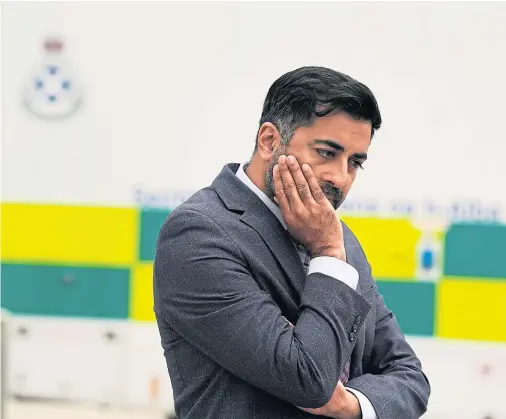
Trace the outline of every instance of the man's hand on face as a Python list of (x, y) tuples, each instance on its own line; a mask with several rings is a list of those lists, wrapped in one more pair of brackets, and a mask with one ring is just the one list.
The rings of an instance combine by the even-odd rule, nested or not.
[(347, 391), (343, 384), (339, 381), (330, 400), (323, 407), (317, 408), (298, 408), (300, 409), (317, 416), (324, 416), (339, 419), (362, 419), (362, 414), (360, 406), (357, 398), (351, 392)]
[(335, 210), (323, 192), (310, 166), (306, 164), (300, 166), (295, 157), (281, 155), (273, 172), (276, 201), (280, 207), (283, 218), (291, 235), (305, 246), (311, 257), (325, 256), (334, 257), (344, 260), (346, 259), (342, 226)]

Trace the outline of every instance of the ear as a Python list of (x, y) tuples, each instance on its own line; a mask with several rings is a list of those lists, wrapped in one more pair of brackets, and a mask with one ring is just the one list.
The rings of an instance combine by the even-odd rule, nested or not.
[(273, 154), (276, 150), (281, 144), (281, 137), (279, 132), (275, 125), (269, 122), (262, 124), (258, 132), (257, 139), (257, 152), (261, 159), (266, 162), (270, 161)]

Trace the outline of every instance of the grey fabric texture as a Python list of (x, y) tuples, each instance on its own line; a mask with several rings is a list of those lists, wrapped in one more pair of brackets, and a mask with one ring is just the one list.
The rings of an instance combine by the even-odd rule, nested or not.
[(356, 291), (340, 281), (318, 272), (307, 275), (298, 253), (287, 232), (263, 202), (235, 176), (239, 164), (232, 163), (225, 166), (212, 185), (199, 191), (173, 211), (164, 222), (158, 238), (154, 264), (154, 308), (171, 382), (178, 419), (232, 418), (237, 419), (307, 419), (316, 417), (295, 407), (320, 407), (329, 400), (348, 360), (350, 364), (348, 387), (359, 390), (370, 399), (379, 419), (416, 419), (426, 411), (430, 387), (419, 360), (405, 339), (394, 316), (386, 306), (371, 275), (371, 270), (360, 245), (350, 230), (343, 224), (348, 262), (357, 269), (360, 278)]

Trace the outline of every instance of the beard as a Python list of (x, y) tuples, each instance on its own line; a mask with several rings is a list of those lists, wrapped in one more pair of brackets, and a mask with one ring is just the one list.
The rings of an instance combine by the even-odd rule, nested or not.
[[(286, 154), (286, 146), (280, 146), (274, 153), (270, 161), (267, 169), (264, 175), (264, 181), (266, 193), (269, 198), (274, 201), (275, 194), (275, 190), (273, 176), (273, 167), (277, 164), (278, 160), (281, 155)], [(344, 198), (342, 190), (333, 186), (330, 182), (318, 182), (322, 191), (325, 195), (335, 210), (341, 205), (344, 200)]]

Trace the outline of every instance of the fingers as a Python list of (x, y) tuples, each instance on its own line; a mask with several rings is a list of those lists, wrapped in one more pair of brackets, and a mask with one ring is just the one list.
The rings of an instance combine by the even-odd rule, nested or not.
[(274, 169), (274, 179), (276, 195), (276, 201), (281, 199), (285, 202), (278, 202), (279, 206), (284, 205), (285, 208), (292, 209), (297, 205), (304, 204), (304, 205), (317, 203), (327, 206), (331, 205), (322, 190), (314, 173), (308, 164), (304, 164), (300, 166), (295, 157), (281, 155), (278, 160), (278, 163)]
[(312, 197), (316, 202), (323, 205), (330, 204), (328, 200), (320, 187), (315, 175), (311, 168), (308, 164), (303, 164), (302, 169), (304, 176), (309, 186)]
[(296, 158), (292, 156), (288, 156), (286, 160), (294, 181), (296, 189), (301, 200), (303, 202), (306, 204), (311, 203), (315, 203), (307, 180)]
[[(285, 195), (289, 203), (291, 209), (302, 204), (302, 200), (301, 199), (297, 187), (287, 160), (293, 161), (293, 156), (289, 159), (283, 155), (278, 158), (278, 165)], [(290, 164), (293, 165), (293, 163)]]
[(273, 176), (275, 192), (275, 198), (281, 210), (285, 213), (290, 210), (290, 205), (286, 196), (285, 191), (281, 177), (278, 163), (273, 169)]

